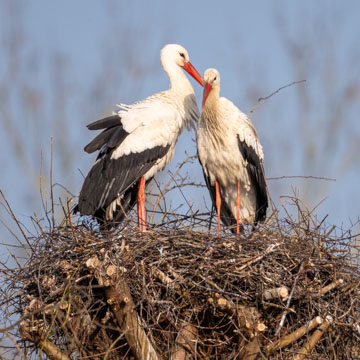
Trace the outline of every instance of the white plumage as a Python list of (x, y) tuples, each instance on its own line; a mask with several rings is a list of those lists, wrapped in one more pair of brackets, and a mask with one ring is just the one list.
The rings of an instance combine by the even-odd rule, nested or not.
[[(133, 207), (137, 198), (137, 187), (139, 187), (139, 198), (142, 202), (137, 204), (144, 207), (139, 214), (145, 224), (144, 192), (145, 182), (150, 181), (155, 174), (166, 166), (172, 160), (177, 139), (184, 127), (194, 127), (194, 122), (198, 120), (199, 114), (193, 88), (182, 69), (186, 70), (191, 75), (202, 85), (202, 78), (190, 62), (187, 51), (182, 46), (175, 44), (168, 44), (161, 51), (161, 63), (170, 80), (170, 90), (158, 93), (131, 105), (119, 104), (120, 109), (116, 114), (88, 125), (89, 130), (105, 129), (84, 149), (89, 153), (100, 150), (97, 160), (87, 176), (82, 187), (77, 208), (82, 215), (93, 215), (102, 222), (112, 220), (121, 221), (126, 213)], [(140, 228), (145, 229), (145, 225)]]
[[(207, 69), (204, 74), (205, 83), (202, 114), (197, 129), (197, 142), (199, 159), (201, 163), (207, 185), (209, 189), (213, 202), (218, 207), (218, 221), (222, 220), (226, 226), (234, 226), (238, 221), (238, 225), (249, 223), (256, 223), (265, 219), (268, 202), (263, 166), (264, 153), (255, 130), (249, 118), (243, 113), (230, 101), (223, 97), (219, 97), (220, 89), (220, 75), (216, 69)], [(216, 183), (218, 183), (220, 193), (217, 198)], [(239, 214), (237, 214), (237, 201), (239, 201)]]

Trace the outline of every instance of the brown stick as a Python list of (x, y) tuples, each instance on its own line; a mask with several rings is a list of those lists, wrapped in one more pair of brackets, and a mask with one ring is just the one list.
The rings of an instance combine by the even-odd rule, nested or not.
[(258, 334), (266, 330), (266, 325), (259, 321), (260, 316), (254, 308), (248, 307), (241, 305), (236, 305), (221, 296), (215, 300), (215, 302), (213, 298), (208, 299), (209, 303), (213, 303), (219, 308), (227, 311), (231, 313), (237, 320), (239, 324), (246, 334), (249, 340), (244, 347), (244, 341), (241, 341), (239, 345), (240, 350), (239, 359), (253, 360), (256, 359), (260, 352), (260, 348), (258, 338)]
[(333, 320), (331, 316), (327, 316), (325, 321), (319, 326), (319, 329), (315, 330), (313, 334), (310, 338), (308, 342), (300, 349), (299, 353), (292, 358), (292, 359), (297, 360), (301, 360), (305, 358), (311, 351), (332, 322)]
[(238, 271), (240, 271), (244, 269), (248, 266), (253, 264), (259, 261), (267, 255), (276, 250), (280, 244), (278, 243), (274, 243), (276, 244), (272, 244), (261, 254), (260, 254), (246, 262), (245, 264), (235, 269)]
[(183, 322), (183, 326), (180, 330), (177, 336), (174, 348), (171, 355), (170, 360), (187, 360), (192, 359), (196, 357), (196, 352), (197, 332), (196, 328), (192, 325), (188, 323)]
[(130, 290), (124, 278), (121, 276), (115, 285), (105, 288), (105, 294), (108, 302), (126, 338), (128, 344), (137, 359), (159, 360), (159, 357), (141, 325), (141, 321), (136, 312), (134, 303), (131, 296)]
[(343, 284), (344, 283), (343, 279), (339, 279), (321, 289), (319, 291), (317, 295), (320, 297), (328, 292), (332, 290), (338, 286)]
[[(294, 280), (294, 282), (286, 303), (286, 308), (288, 308), (290, 307), (290, 303), (299, 277), (303, 269), (304, 263), (303, 261), (300, 266), (299, 270)], [(286, 309), (283, 313), (277, 329), (275, 333), (276, 336), (278, 336), (283, 325), (288, 312)]]
[(31, 341), (32, 342), (51, 359), (56, 360), (71, 360), (67, 355), (63, 354), (57, 346), (47, 339), (46, 332), (37, 327), (35, 331), (30, 328), (29, 321), (23, 320), (20, 324), (20, 332), (23, 340)]
[(54, 206), (53, 187), (53, 136), (51, 136), (51, 156), (50, 175), (50, 192), (51, 204), (52, 222), (53, 228), (55, 228), (55, 223)]
[(266, 351), (267, 355), (268, 355), (293, 343), (307, 333), (319, 325), (323, 322), (322, 318), (319, 316), (317, 316), (306, 324), (299, 328), (292, 333), (281, 338), (272, 344), (271, 344), (266, 347)]
[(285, 286), (281, 286), (281, 287), (270, 289), (265, 290), (264, 293), (264, 297), (266, 300), (270, 300), (276, 298), (280, 298), (284, 299), (288, 297), (289, 292), (288, 288)]

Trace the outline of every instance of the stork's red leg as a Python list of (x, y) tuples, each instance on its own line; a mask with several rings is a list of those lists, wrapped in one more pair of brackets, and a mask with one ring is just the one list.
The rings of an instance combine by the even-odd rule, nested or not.
[(237, 185), (237, 190), (236, 207), (236, 219), (237, 223), (236, 232), (238, 235), (240, 232), (240, 180), (238, 180)]
[(145, 200), (145, 181), (144, 177), (141, 177), (139, 183), (138, 195), (137, 200), (138, 220), (138, 224), (140, 232), (141, 231), (146, 231), (146, 221)]
[(217, 179), (215, 184), (216, 192), (216, 205), (217, 211), (218, 229), (218, 235), (220, 235), (220, 216), (221, 200), (219, 186)]

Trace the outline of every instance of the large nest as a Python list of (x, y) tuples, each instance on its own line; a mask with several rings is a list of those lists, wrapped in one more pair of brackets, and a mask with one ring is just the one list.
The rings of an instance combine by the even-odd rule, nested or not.
[(289, 218), (281, 221), (276, 218), (252, 231), (245, 232), (239, 239), (225, 232), (219, 237), (208, 231), (194, 231), (176, 224), (139, 233), (130, 221), (114, 232), (102, 233), (90, 224), (69, 225), (44, 231), (30, 240), (32, 255), (24, 267), (6, 271), (5, 302), (9, 317), (19, 316), (18, 331), (13, 332), (12, 338), (20, 337), (16, 347), (27, 358), (42, 356), (57, 359), (120, 359), (124, 358), (151, 359), (360, 359), (360, 278), (357, 249), (352, 247), (354, 239), (347, 233), (332, 235), (328, 228), (316, 224), (311, 216), (303, 214), (301, 221), (296, 223)]

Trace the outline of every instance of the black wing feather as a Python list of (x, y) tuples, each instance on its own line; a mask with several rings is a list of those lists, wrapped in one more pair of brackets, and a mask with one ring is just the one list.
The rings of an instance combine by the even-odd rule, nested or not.
[(112, 115), (102, 119), (96, 121), (86, 126), (90, 130), (97, 130), (109, 128), (119, 125), (121, 125), (121, 118), (117, 113), (116, 115)]
[(171, 145), (166, 146), (158, 146), (140, 153), (132, 153), (117, 159), (111, 159), (112, 150), (96, 162), (85, 179), (79, 198), (78, 209), (82, 215), (94, 215), (100, 210), (105, 211), (112, 201), (116, 199), (119, 194), (125, 194), (133, 185), (137, 184), (139, 180), (156, 162), (160, 158), (166, 155)]
[(79, 211), (81, 215), (92, 215), (104, 221), (106, 209), (112, 201), (116, 199), (120, 193), (123, 196), (120, 207), (118, 206), (114, 215), (114, 220), (121, 221), (125, 213), (132, 209), (136, 201), (137, 195), (137, 186), (141, 177), (147, 173), (157, 160), (165, 156), (171, 145), (163, 146), (158, 146), (144, 151), (140, 153), (131, 153), (118, 159), (111, 159), (111, 155), (129, 134), (124, 130), (119, 115), (113, 115), (89, 124), (87, 129), (94, 130), (105, 129), (90, 142), (85, 148), (86, 152), (90, 153), (100, 150), (97, 160), (86, 177), (80, 193), (78, 205), (74, 207), (74, 212)]
[[(104, 130), (92, 140), (89, 144), (85, 146), (84, 150), (89, 153), (92, 153), (105, 147), (111, 149), (121, 144), (124, 139), (130, 134), (122, 128), (123, 126), (118, 115), (114, 115), (116, 116), (109, 117), (98, 121), (87, 126), (89, 127), (94, 124), (98, 124), (103, 121), (107, 120), (98, 127), (97, 125), (90, 130), (101, 129), (105, 124), (110, 126)], [(109, 118), (113, 118), (116, 117), (116, 124), (112, 119), (108, 120)], [(98, 158), (102, 156), (100, 155)]]
[(268, 205), (267, 187), (264, 175), (264, 171), (262, 163), (254, 148), (247, 145), (245, 141), (241, 141), (238, 136), (238, 146), (241, 153), (243, 157), (247, 162), (247, 169), (252, 184), (255, 188), (256, 200), (256, 205), (255, 226), (258, 221), (264, 221), (266, 217), (266, 212)]

